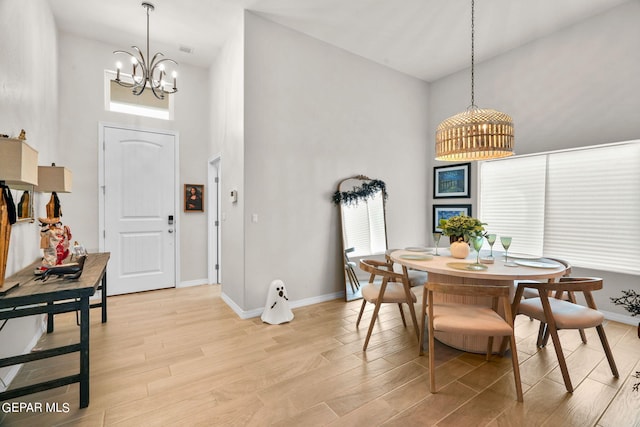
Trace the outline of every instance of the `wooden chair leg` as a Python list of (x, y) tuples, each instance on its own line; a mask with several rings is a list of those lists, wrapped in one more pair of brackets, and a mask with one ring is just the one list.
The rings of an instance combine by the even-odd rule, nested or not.
[(491, 335), (488, 339), (487, 350), (486, 357), (486, 361), (489, 361), (491, 357), (493, 348), (493, 343), (494, 337), (492, 336)]
[(596, 328), (608, 361), (612, 372), (615, 378), (619, 378), (619, 374), (607, 338), (602, 324), (596, 327)]
[(381, 305), (381, 302), (379, 298), (377, 302), (378, 303), (376, 303), (372, 317), (363, 348), (363, 351), (366, 351), (367, 346), (373, 330)]
[(346, 268), (347, 276), (352, 292), (354, 293), (356, 292), (358, 287), (356, 285), (354, 281), (354, 273), (350, 266), (347, 266)]
[(432, 319), (429, 319), (429, 366), (430, 388), (430, 393), (436, 393), (435, 370), (435, 346), (434, 339), (433, 326)]
[(427, 304), (427, 289), (424, 287), (422, 299), (421, 319), (420, 323), (419, 342), (419, 356), (423, 355), (424, 336), (426, 332), (425, 325), (426, 312)]
[(506, 337), (503, 337), (499, 351), (499, 353), (501, 357), (505, 357), (504, 356), (506, 352), (507, 346), (509, 343), (509, 337), (505, 336)]
[[(406, 280), (403, 285), (407, 299), (407, 304), (408, 304), (411, 317), (416, 334), (416, 337), (419, 341), (420, 337), (420, 332), (417, 321), (414, 303), (413, 302), (413, 297), (411, 292), (409, 283)], [(406, 271), (406, 267), (403, 266), (405, 277), (408, 277), (408, 272)]]
[(402, 303), (398, 303), (398, 307), (400, 312), (401, 317), (404, 327), (406, 328), (407, 325), (406, 322), (404, 314), (402, 307)]
[(357, 327), (358, 327), (364, 311), (366, 303), (367, 303), (366, 300), (363, 299), (362, 305), (357, 319), (356, 326)]
[(517, 354), (516, 345), (515, 334), (511, 334), (510, 339), (512, 364), (513, 368), (515, 384), (517, 396), (517, 400), (520, 402), (523, 402), (523, 395), (521, 382), (521, 378), (519, 368), (518, 356)]
[(573, 388), (567, 367), (566, 362), (555, 325), (547, 324), (547, 327), (551, 336), (554, 347), (557, 357), (559, 365), (567, 391), (571, 393), (573, 392)]
[(419, 339), (420, 337), (420, 330), (418, 326), (414, 305), (412, 301), (408, 303), (410, 312), (412, 319), (413, 325), (416, 332), (416, 338)]
[[(576, 304), (575, 292), (568, 292), (568, 300), (572, 303)], [(582, 341), (585, 345), (587, 342), (587, 340), (586, 335), (583, 329), (579, 329), (579, 333)]]

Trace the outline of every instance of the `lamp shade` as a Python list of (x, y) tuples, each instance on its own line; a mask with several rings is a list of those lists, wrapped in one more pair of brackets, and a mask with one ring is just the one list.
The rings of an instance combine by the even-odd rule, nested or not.
[(506, 157), (513, 155), (514, 139), (514, 130), (513, 121), (509, 115), (492, 109), (485, 109), (471, 108), (464, 112), (451, 117), (442, 122), (436, 129), (436, 160), (447, 161), (464, 161), (483, 160)]
[(38, 166), (38, 184), (35, 188), (35, 191), (40, 192), (47, 192), (68, 193), (72, 191), (72, 175), (71, 171), (64, 167), (55, 166), (53, 163), (52, 166)]
[(8, 185), (17, 184), (38, 185), (38, 152), (22, 140), (18, 139), (1, 137), (0, 140), (0, 181), (5, 181)]

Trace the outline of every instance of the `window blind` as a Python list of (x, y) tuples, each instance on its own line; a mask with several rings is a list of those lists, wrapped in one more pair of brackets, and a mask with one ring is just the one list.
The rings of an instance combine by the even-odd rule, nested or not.
[(549, 154), (547, 199), (548, 203), (545, 227), (545, 253), (569, 260), (574, 265), (583, 267), (636, 274), (640, 274), (640, 144), (623, 144), (559, 153)]
[(513, 236), (513, 242), (509, 252), (522, 252), (565, 259), (574, 266), (640, 275), (640, 141), (629, 142), (483, 162), (479, 163), (479, 218), (486, 223), (488, 232)]
[(354, 247), (354, 251), (349, 255), (354, 257), (361, 256), (365, 256), (384, 253), (386, 249), (386, 242), (385, 223), (382, 192), (378, 192), (369, 199), (359, 201), (357, 205), (343, 205), (342, 210), (343, 228), (347, 247)]
[(484, 227), (488, 233), (498, 234), (498, 239), (494, 245), (494, 250), (501, 250), (499, 236), (509, 236), (513, 238), (509, 252), (523, 252), (542, 255), (543, 248), (544, 213), (545, 205), (546, 159), (542, 156), (514, 158), (508, 161), (484, 162), (480, 163), (479, 174), (480, 191), (478, 219), (488, 224)]

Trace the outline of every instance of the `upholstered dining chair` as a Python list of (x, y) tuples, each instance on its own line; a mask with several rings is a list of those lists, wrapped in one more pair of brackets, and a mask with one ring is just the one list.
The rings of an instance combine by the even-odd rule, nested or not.
[[(425, 326), (425, 316), (428, 317), (429, 363), (430, 389), (431, 393), (436, 393), (435, 370), (435, 351), (434, 332), (446, 332), (468, 335), (487, 336), (487, 344), (486, 361), (490, 360), (492, 354), (494, 336), (500, 336), (510, 340), (512, 364), (517, 397), (518, 401), (523, 402), (522, 388), (520, 375), (509, 294), (511, 287), (471, 284), (457, 284), (426, 282), (422, 302), (422, 330), (420, 342), (420, 355), (423, 355), (423, 345)], [(453, 303), (434, 303), (434, 293), (449, 294), (475, 297), (482, 296), (492, 297), (492, 307)], [(505, 315), (504, 319), (497, 311), (499, 305), (501, 299)]]
[[(406, 322), (402, 305), (406, 303), (409, 307), (417, 339), (419, 331), (414, 305), (417, 299), (409, 285), (407, 269), (403, 265), (403, 273), (394, 272), (392, 263), (369, 259), (362, 259), (359, 265), (362, 270), (370, 273), (370, 278), (369, 283), (365, 284), (361, 287), (361, 291), (363, 298), (362, 305), (356, 323), (356, 327), (358, 327), (367, 303), (375, 304), (367, 334), (363, 347), (363, 351), (366, 351), (380, 308), (383, 303), (394, 303), (398, 305), (403, 324), (406, 328)], [(382, 280), (375, 280), (379, 276)]]
[[(559, 329), (583, 329), (595, 327), (600, 339), (614, 378), (620, 377), (603, 327), (604, 315), (598, 311), (591, 291), (601, 290), (604, 282), (599, 278), (588, 278), (562, 277), (557, 283), (519, 283), (514, 299), (513, 308), (514, 315), (521, 314), (538, 320), (546, 324), (553, 343), (566, 388), (568, 392), (573, 392), (573, 388), (558, 334)], [(562, 295), (568, 292), (573, 293), (582, 293), (587, 304), (586, 307), (564, 299)], [(538, 290), (538, 297), (525, 299), (521, 298), (526, 288)]]
[[(548, 340), (549, 334), (545, 323), (540, 322), (537, 344), (540, 348), (545, 346)], [(572, 270), (572, 266), (568, 261), (558, 258), (544, 257), (544, 259), (559, 263), (565, 267), (565, 272), (563, 277), (570, 277)], [(537, 289), (525, 287), (522, 297), (526, 299), (539, 297)], [(576, 300), (574, 292), (562, 293), (562, 298), (576, 304)], [(582, 342), (586, 344), (587, 340), (586, 335), (583, 329), (578, 329)], [(529, 280), (525, 281), (516, 281), (515, 285), (516, 289), (519, 283), (539, 283), (539, 281), (532, 281)]]

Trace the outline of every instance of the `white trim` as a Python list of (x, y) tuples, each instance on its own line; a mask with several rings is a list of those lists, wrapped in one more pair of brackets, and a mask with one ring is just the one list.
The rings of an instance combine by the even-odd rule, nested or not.
[[(289, 301), (290, 308), (297, 308), (312, 305), (337, 299), (341, 299), (344, 300), (345, 296), (345, 291), (333, 293), (310, 298), (302, 299), (304, 300)], [(221, 299), (242, 319), (247, 319), (261, 316), (265, 308), (260, 308), (247, 311), (242, 310), (236, 303), (223, 292), (221, 292)]]
[(181, 282), (176, 285), (176, 288), (184, 288), (188, 287), (204, 285), (208, 285), (209, 281), (206, 279), (197, 279), (195, 280), (185, 281)]
[[(208, 204), (207, 250), (207, 264), (208, 282), (212, 284), (222, 283), (221, 238), (222, 232), (221, 209), (221, 172), (222, 164), (221, 155), (217, 154), (210, 158), (207, 164), (207, 178), (209, 191)], [(215, 263), (212, 259), (212, 255), (215, 251), (218, 264), (218, 270), (216, 274)], [(217, 188), (216, 200), (210, 195), (213, 188)], [(218, 230), (217, 234), (214, 224), (217, 219), (218, 223)], [(218, 183), (215, 183), (215, 178), (218, 178)]]
[(602, 310), (598, 310), (605, 316), (605, 319), (629, 325), (636, 326), (640, 323), (640, 318), (631, 316)]
[[(142, 104), (137, 105), (135, 104), (117, 102), (111, 100), (111, 80), (115, 79), (117, 73), (115, 71), (104, 69), (104, 107), (105, 111), (120, 113), (142, 117), (154, 118), (164, 120), (173, 121), (175, 116), (174, 97), (169, 95), (166, 98), (168, 102), (167, 109), (161, 108), (154, 108), (150, 106)], [(133, 81), (131, 75), (121, 72), (120, 75), (122, 81), (130, 83)]]
[[(606, 143), (594, 145), (583, 146), (571, 148), (566, 148), (554, 150), (524, 154), (516, 155), (508, 157), (510, 159), (516, 158), (536, 156), (543, 155), (566, 152), (587, 150), (590, 149), (595, 149), (619, 145), (624, 145), (629, 144), (640, 143), (640, 139), (633, 139), (635, 140), (630, 140), (611, 143)], [(497, 158), (499, 159), (484, 160), (481, 162), (491, 162), (503, 160), (507, 160), (507, 157)]]

